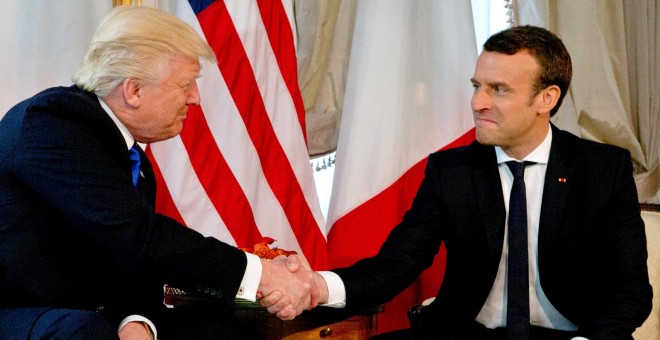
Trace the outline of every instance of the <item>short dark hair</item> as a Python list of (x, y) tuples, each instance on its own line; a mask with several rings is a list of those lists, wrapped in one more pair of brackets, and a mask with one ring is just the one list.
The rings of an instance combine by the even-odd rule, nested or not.
[(557, 85), (560, 89), (561, 93), (557, 103), (550, 113), (552, 117), (558, 110), (568, 90), (572, 75), (572, 65), (570, 56), (563, 42), (554, 34), (546, 29), (540, 27), (525, 25), (508, 28), (493, 35), (483, 44), (484, 51), (501, 53), (509, 55), (515, 54), (522, 50), (528, 52), (537, 62), (540, 67), (539, 77), (533, 87), (534, 95), (538, 94), (542, 90), (552, 85)]

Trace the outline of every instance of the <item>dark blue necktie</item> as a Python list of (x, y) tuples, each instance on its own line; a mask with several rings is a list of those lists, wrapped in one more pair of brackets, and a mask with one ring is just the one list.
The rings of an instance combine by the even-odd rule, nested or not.
[(140, 175), (140, 153), (138, 149), (139, 147), (136, 142), (130, 150), (129, 149), (131, 163), (132, 177), (133, 184), (136, 188), (137, 187)]
[(520, 340), (529, 339), (530, 329), (529, 295), (528, 250), (526, 192), (524, 178), (525, 166), (532, 163), (510, 161), (506, 163), (513, 175), (514, 179), (511, 191), (509, 204), (508, 235), (508, 280), (507, 319), (507, 340)]

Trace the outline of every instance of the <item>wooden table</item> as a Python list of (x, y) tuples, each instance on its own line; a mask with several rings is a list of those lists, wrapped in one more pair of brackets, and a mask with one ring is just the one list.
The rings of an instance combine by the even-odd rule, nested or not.
[[(289, 340), (308, 339), (367, 339), (372, 336), (376, 335), (378, 314), (384, 308), (380, 306), (357, 313), (348, 313), (342, 309), (319, 307), (305, 312), (291, 321), (283, 321), (268, 312), (257, 303), (237, 299), (231, 307), (240, 321), (253, 325), (261, 338), (266, 340), (285, 339)], [(195, 297), (174, 288), (166, 287), (165, 303), (176, 308), (194, 308), (198, 306), (207, 306), (213, 302), (204, 298)]]

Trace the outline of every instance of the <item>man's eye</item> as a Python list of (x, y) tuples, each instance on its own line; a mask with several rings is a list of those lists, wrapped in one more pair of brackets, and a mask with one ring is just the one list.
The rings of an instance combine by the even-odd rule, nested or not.
[(494, 89), (497, 94), (500, 95), (504, 95), (507, 91), (507, 89), (503, 86), (496, 86)]

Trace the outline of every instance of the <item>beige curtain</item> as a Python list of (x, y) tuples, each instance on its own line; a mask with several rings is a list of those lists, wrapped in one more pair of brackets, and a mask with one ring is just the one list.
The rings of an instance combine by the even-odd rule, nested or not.
[(344, 95), (355, 17), (357, 0), (294, 0), (298, 42), (297, 50), (299, 77), (299, 83), (305, 106), (308, 144), (310, 156), (315, 156), (330, 153), (336, 149)]
[(559, 126), (588, 139), (624, 147), (631, 152), (640, 202), (660, 203), (660, 171), (658, 167), (660, 155), (660, 112), (657, 62), (660, 50), (660, 31), (656, 20), (660, 9), (656, 0), (627, 1), (623, 0), (554, 0), (517, 0), (516, 5), (517, 25), (529, 24), (543, 26), (558, 34), (564, 41), (573, 59), (574, 73), (569, 95), (560, 111), (552, 120)]
[(660, 17), (660, 5), (657, 0), (638, 1), (624, 1), (624, 14), (628, 59), (629, 80), (631, 103), (631, 109), (630, 113), (635, 131), (647, 161), (646, 168), (642, 168), (638, 177), (640, 192), (653, 197), (646, 202), (660, 204), (660, 149), (660, 67), (658, 63), (660, 59), (660, 25), (658, 21)]

